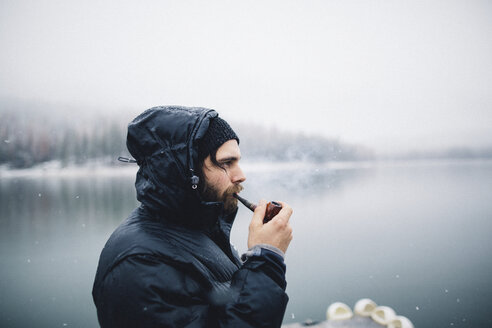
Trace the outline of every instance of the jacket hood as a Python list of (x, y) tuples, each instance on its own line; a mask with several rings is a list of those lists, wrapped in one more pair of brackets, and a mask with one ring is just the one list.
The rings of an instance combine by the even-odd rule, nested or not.
[(188, 226), (198, 228), (212, 225), (222, 213), (223, 204), (219, 202), (203, 202), (198, 192), (199, 186), (204, 181), (199, 181), (197, 174), (198, 164), (198, 141), (203, 137), (207, 130), (211, 119), (219, 115), (214, 110), (196, 107), (167, 106), (150, 108), (138, 116), (128, 125), (127, 148), (139, 165), (135, 185), (137, 193), (137, 198), (143, 206), (158, 216)]

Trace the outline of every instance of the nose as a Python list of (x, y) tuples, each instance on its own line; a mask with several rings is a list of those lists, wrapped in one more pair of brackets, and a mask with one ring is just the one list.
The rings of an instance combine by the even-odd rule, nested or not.
[(239, 165), (237, 165), (236, 169), (234, 172), (234, 173), (231, 178), (232, 181), (230, 182), (237, 184), (237, 183), (241, 183), (245, 181), (246, 179), (246, 178), (242, 170)]

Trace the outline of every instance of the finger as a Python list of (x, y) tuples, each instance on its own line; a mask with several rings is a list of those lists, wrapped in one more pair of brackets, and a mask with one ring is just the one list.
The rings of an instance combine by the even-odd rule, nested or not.
[(287, 203), (279, 201), (276, 201), (282, 205), (282, 209), (280, 211), (277, 215), (278, 217), (287, 221), (288, 222), (293, 212), (293, 210)]
[(252, 220), (252, 224), (255, 225), (262, 225), (263, 223), (263, 219), (265, 215), (266, 207), (266, 200), (262, 200), (264, 199), (260, 200), (254, 212)]

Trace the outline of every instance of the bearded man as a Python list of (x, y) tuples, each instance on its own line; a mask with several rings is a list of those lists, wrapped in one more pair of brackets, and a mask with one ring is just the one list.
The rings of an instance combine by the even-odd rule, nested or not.
[(288, 222), (293, 211), (286, 203), (280, 202), (283, 208), (271, 221), (263, 225), (266, 203), (263, 199), (256, 208), (249, 227), (248, 250), (241, 259), (230, 243), (230, 233), (237, 211), (237, 201), (232, 195), (241, 191), (245, 177), (239, 165), (241, 157), (239, 139), (227, 122), (220, 118), (214, 109), (175, 107), (153, 107), (134, 119), (128, 126), (127, 147), (139, 166), (135, 185), (140, 206), (116, 229), (107, 242), (101, 254), (93, 288), (93, 296), (101, 327), (280, 327), (287, 303), (284, 256), (292, 237), (292, 229)]

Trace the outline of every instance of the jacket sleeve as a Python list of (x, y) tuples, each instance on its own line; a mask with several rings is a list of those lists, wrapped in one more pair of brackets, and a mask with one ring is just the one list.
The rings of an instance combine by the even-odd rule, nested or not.
[(201, 277), (195, 276), (185, 268), (175, 263), (164, 262), (158, 258), (144, 255), (127, 258), (115, 267), (107, 276), (100, 292), (101, 297), (98, 303), (98, 316), (101, 327), (232, 327), (280, 327), (288, 298), (285, 292), (285, 266), (281, 257), (266, 249), (261, 255), (249, 258), (239, 270), (234, 273), (230, 286), (221, 297), (214, 297), (207, 293), (204, 282), (200, 282)]
[(229, 302), (225, 304), (223, 311), (219, 319), (220, 327), (280, 327), (283, 319), (288, 300), (288, 296), (285, 292), (286, 285), (285, 276), (285, 265), (282, 257), (275, 253), (267, 249), (261, 248), (261, 254), (252, 256), (243, 264), (242, 268), (235, 273), (232, 280), (230, 292), (231, 297)]

